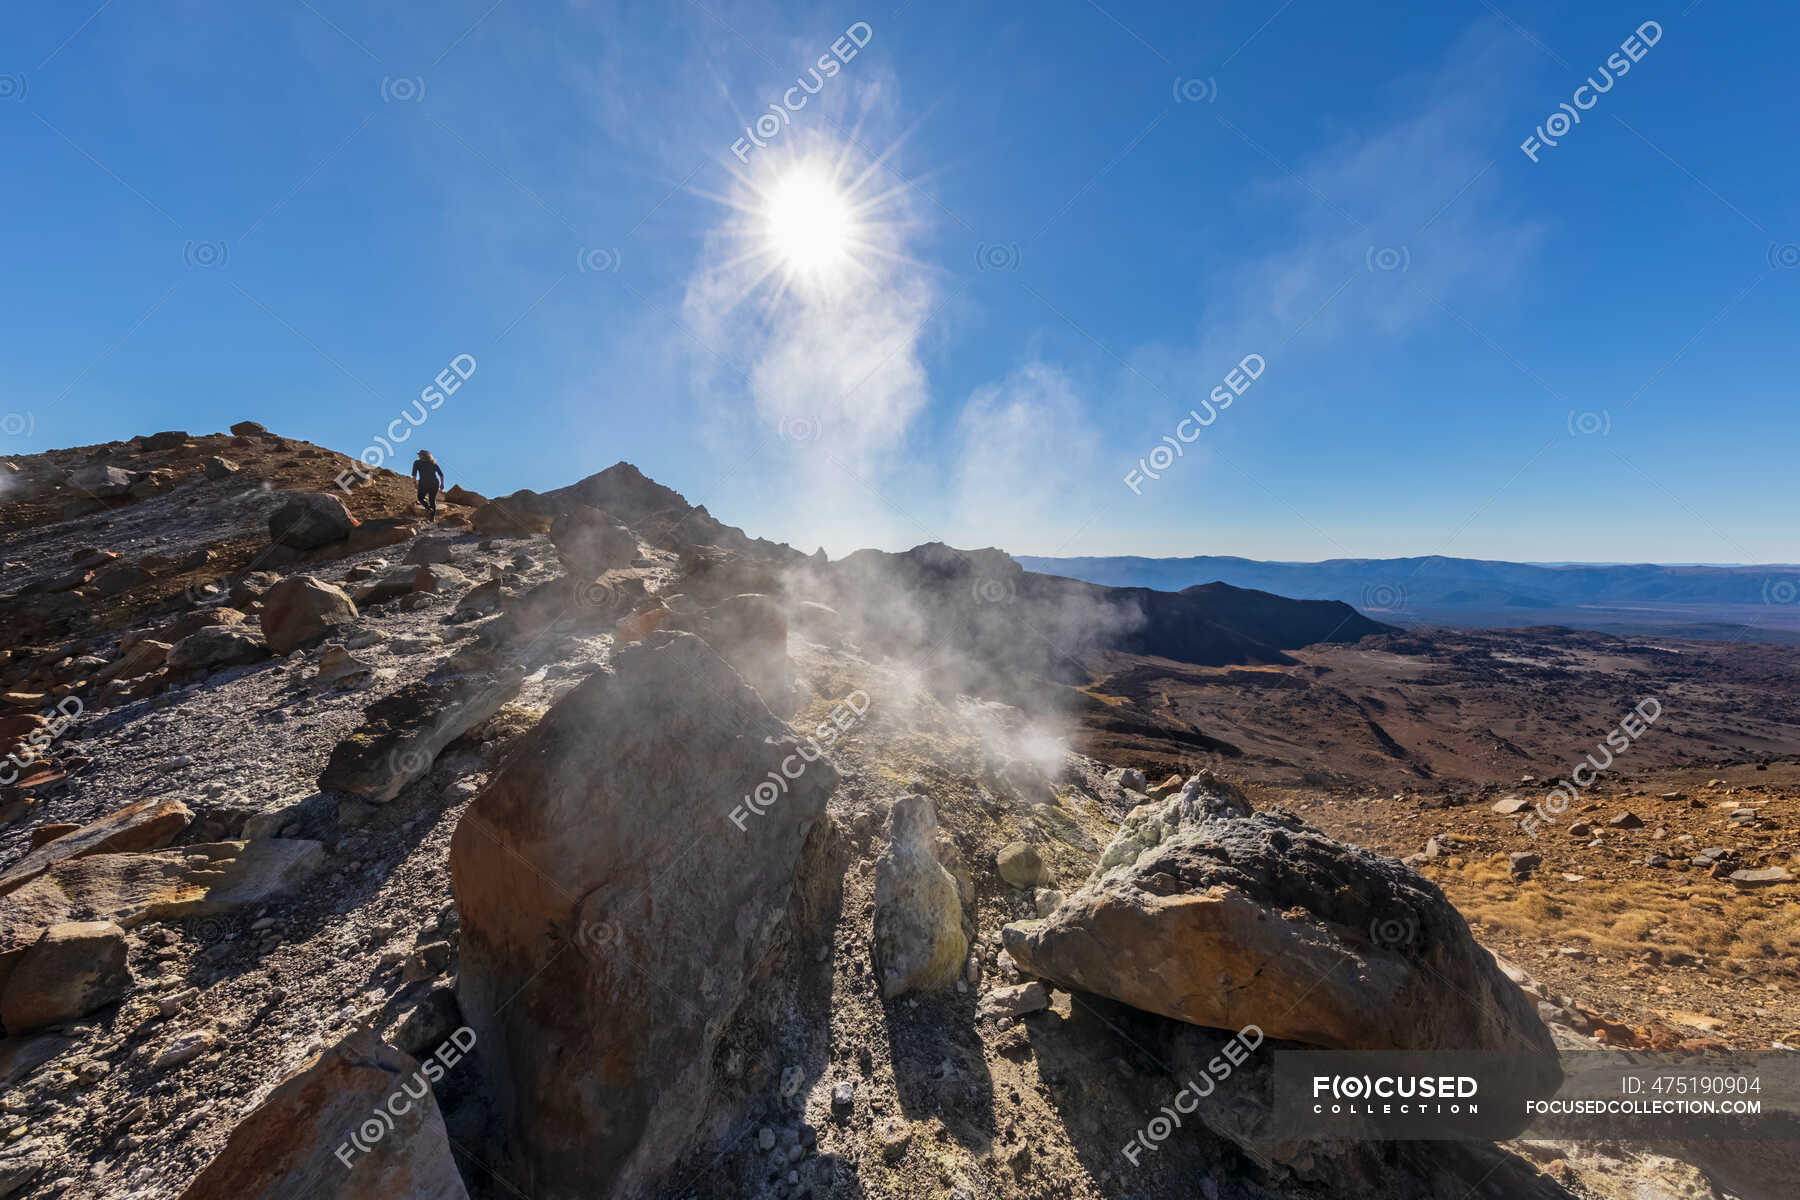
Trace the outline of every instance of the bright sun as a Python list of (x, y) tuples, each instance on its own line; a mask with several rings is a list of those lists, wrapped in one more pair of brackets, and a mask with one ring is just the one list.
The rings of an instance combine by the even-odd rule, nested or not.
[(802, 165), (794, 168), (777, 181), (768, 194), (765, 216), (768, 245), (792, 277), (821, 283), (838, 273), (848, 263), (854, 235), (854, 221), (848, 199), (835, 183), (817, 168)]

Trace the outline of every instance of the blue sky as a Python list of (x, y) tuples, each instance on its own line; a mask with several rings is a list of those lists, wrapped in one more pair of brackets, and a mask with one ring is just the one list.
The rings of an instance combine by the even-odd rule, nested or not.
[[(1665, 11), (1610, 4), (1093, 3), (815, 6), (682, 0), (637, 4), (437, 3), (384, 12), (345, 2), (143, 5), (11, 5), (0, 60), (0, 133), (10, 171), (0, 227), (4, 452), (23, 453), (171, 428), (212, 431), (244, 418), (353, 454), (371, 444), (457, 354), (474, 356), (476, 373), (414, 433), (461, 483), (487, 493), (566, 483), (623, 458), (749, 531), (832, 552), (940, 539), (1036, 554), (1230, 554), (1281, 559), (1438, 553), (1527, 560), (1800, 561), (1794, 394), (1800, 368), (1794, 9), (1703, 2)], [(795, 277), (792, 248), (770, 243), (766, 209), (796, 177), (830, 183), (852, 228), (818, 277)], [(1662, 32), (1553, 145), (1520, 149), (1650, 19)], [(1251, 354), (1261, 374), (1206, 426), (1180, 423)], [(790, 91), (808, 67), (857, 41), (810, 90)], [(741, 141), (761, 113), (776, 125), (764, 147)]]

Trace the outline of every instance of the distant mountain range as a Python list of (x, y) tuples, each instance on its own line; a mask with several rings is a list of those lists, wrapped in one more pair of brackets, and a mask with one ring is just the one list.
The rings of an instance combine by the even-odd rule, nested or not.
[(1016, 556), (1025, 569), (1111, 586), (1179, 591), (1198, 584), (1220, 582), (1296, 598), (1343, 601), (1384, 621), (1401, 624), (1506, 627), (1558, 624), (1615, 632), (1716, 637), (1727, 636), (1786, 641), (1800, 639), (1800, 565), (1748, 566), (1537, 564), (1430, 556), (1387, 559), (1337, 559), (1311, 563), (1260, 561), (1228, 556), (1055, 558)]
[(1218, 584), (1170, 591), (1132, 587), (1114, 588), (1025, 570), (1006, 553), (993, 549), (966, 551), (931, 542), (898, 554), (864, 549), (830, 564), (811, 564), (791, 582), (797, 594), (819, 596), (839, 611), (860, 642), (891, 652), (927, 653), (940, 677), (974, 665), (999, 666), (1048, 678), (1080, 678), (1075, 661), (1088, 652), (1119, 652), (1205, 666), (1294, 664), (1287, 651), (1322, 642), (1351, 643), (1369, 635), (1396, 631), (1340, 603), (1300, 600)]

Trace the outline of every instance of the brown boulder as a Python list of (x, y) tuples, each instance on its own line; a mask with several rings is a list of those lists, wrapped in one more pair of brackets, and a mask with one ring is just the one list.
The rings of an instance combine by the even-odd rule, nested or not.
[(468, 578), (461, 570), (444, 563), (418, 565), (414, 568), (413, 591), (437, 594), (447, 594), (468, 586)]
[(153, 634), (153, 640), (173, 645), (203, 629), (218, 626), (241, 626), (245, 620), (245, 614), (238, 609), (221, 605), (198, 609), (183, 615)]
[(451, 539), (439, 537), (428, 537), (417, 540), (403, 559), (403, 563), (420, 565), (435, 564), (446, 564), (454, 562), (453, 543)]
[(172, 798), (150, 798), (124, 807), (52, 840), (35, 850), (0, 876), (0, 896), (9, 893), (59, 862), (88, 855), (156, 849), (167, 845), (191, 823), (194, 814), (183, 804)]
[(355, 603), (340, 589), (313, 576), (301, 575), (281, 580), (262, 594), (263, 610), (260, 617), (261, 629), (272, 653), (280, 656), (323, 639), (334, 629), (357, 619), (358, 613)]
[(444, 492), (443, 497), (447, 503), (470, 507), (477, 507), (487, 503), (486, 498), (459, 485), (453, 485)]
[(761, 594), (742, 594), (729, 597), (705, 611), (695, 623), (695, 628), (758, 692), (774, 713), (785, 716), (793, 711), (791, 672), (788, 650), (788, 626), (785, 610), (773, 597)]
[(123, 929), (108, 921), (60, 923), (47, 928), (39, 940), (19, 956), (0, 993), (0, 1022), (10, 1035), (79, 1019), (127, 996), (134, 982), (127, 966), (127, 948)]
[(600, 510), (580, 504), (571, 511), (556, 517), (550, 527), (549, 537), (566, 572), (578, 581), (592, 580), (609, 569), (627, 567), (640, 554), (636, 537), (622, 524)]
[[(235, 609), (247, 611), (250, 604), (264, 595), (266, 591), (282, 579), (282, 573), (272, 570), (258, 570), (246, 574), (232, 581), (227, 598), (230, 605)], [(266, 563), (268, 557), (265, 553), (260, 560)]]
[(359, 1030), (302, 1064), (238, 1123), (218, 1154), (181, 1195), (181, 1200), (291, 1200), (302, 1197), (342, 1200), (467, 1200), (467, 1192), (457, 1171), (431, 1082), (461, 1058), (467, 1031), (447, 1050), (438, 1051), (431, 1075), (414, 1059), (388, 1045), (366, 1030)]
[(492, 674), (462, 673), (443, 678), (417, 681), (377, 700), (365, 710), (363, 723), (334, 748), (318, 783), (322, 790), (347, 792), (368, 803), (381, 804), (395, 799), (408, 785), (427, 774), (439, 753), (458, 737), (491, 716), (516, 694), (523, 680), (523, 671), (513, 668)]
[(189, 439), (189, 434), (184, 431), (165, 431), (143, 437), (140, 441), (144, 452), (157, 452), (176, 449), (184, 445)]
[(145, 853), (104, 853), (59, 862), (0, 898), (0, 991), (22, 957), (50, 926), (76, 920), (108, 920), (128, 930), (146, 921), (225, 914), (245, 906), (265, 904), (305, 882), (324, 864), (324, 850), (318, 842), (266, 837), (252, 842), (204, 843)]
[(502, 536), (525, 537), (548, 532), (552, 523), (551, 518), (530, 513), (499, 501), (490, 501), (476, 510), (472, 523), (474, 531), (489, 536)]
[(113, 679), (134, 679), (158, 669), (164, 665), (172, 648), (172, 643), (150, 639), (146, 639), (136, 643), (96, 677), (102, 681), (109, 681)]
[(296, 550), (312, 550), (347, 539), (357, 523), (338, 497), (321, 493), (291, 493), (283, 505), (268, 518), (270, 542)]
[(214, 670), (261, 661), (269, 656), (270, 648), (265, 641), (238, 627), (221, 625), (204, 628), (170, 647), (164, 663), (171, 673)]
[(358, 523), (346, 536), (345, 550), (346, 554), (356, 554), (386, 546), (401, 544), (417, 536), (417, 526), (409, 520), (402, 518), (375, 518)]
[(374, 578), (360, 584), (353, 593), (353, 599), (359, 609), (383, 605), (415, 591), (416, 567), (403, 565), (386, 569)]
[(35, 850), (57, 839), (80, 829), (80, 825), (69, 822), (48, 822), (31, 830), (30, 835), (30, 847)]
[(8, 712), (0, 715), (0, 757), (13, 754), (35, 734), (47, 727), (48, 723), (44, 717), (34, 712)]
[(822, 756), (805, 763), (789, 731), (710, 647), (692, 635), (660, 633), (614, 654), (611, 664), (566, 694), (519, 744), (458, 824), (449, 855), (460, 928), (458, 1000), (482, 1047), (479, 1060), (505, 1144), (504, 1172), (517, 1169), (542, 1199), (641, 1194), (695, 1142), (696, 1126), (711, 1100), (713, 1051), (777, 939), (807, 835), (823, 813), (837, 773)]
[(1556, 1048), (1529, 999), (1504, 975), (1436, 885), (1396, 861), (1339, 843), (1283, 811), (1252, 814), (1241, 793), (1203, 774), (1190, 780), (1178, 797), (1135, 807), (1085, 885), (1068, 897), (1050, 919), (1006, 926), (1004, 946), (1023, 972), (1072, 988), (1097, 993), (1162, 1016), (1222, 1030), (1257, 1025), (1270, 1036), (1331, 1049), (1475, 1050), (1511, 1052), (1541, 1060), (1546, 1077), (1556, 1070)]
[(229, 433), (239, 437), (250, 437), (260, 435), (267, 435), (269, 431), (260, 423), (253, 421), (242, 421), (229, 426)]
[(143, 499), (162, 494), (172, 489), (184, 478), (183, 473), (175, 469), (163, 468), (153, 470), (138, 476), (130, 489), (130, 495), (136, 498)]

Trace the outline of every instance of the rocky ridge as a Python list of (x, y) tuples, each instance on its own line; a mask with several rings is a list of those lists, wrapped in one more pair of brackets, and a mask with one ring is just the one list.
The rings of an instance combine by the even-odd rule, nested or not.
[[(2, 600), (65, 640), (0, 663), (30, 739), (55, 699), (84, 704), (48, 741), (52, 771), (7, 797), (0, 920), (22, 1025), (0, 1043), (10, 1147), (0, 1154), (0, 1195), (219, 1195), (1093, 1196), (1560, 1195), (1614, 1187), (1620, 1160), (1571, 1147), (1460, 1150), (1273, 1144), (1256, 1127), (1252, 1089), (1140, 1160), (1119, 1152), (1235, 1033), (1196, 1011), (1041, 960), (1004, 930), (1073, 922), (1120, 871), (1144, 870), (1137, 891), (1292, 904), (1254, 865), (1281, 838), (1305, 843), (1310, 859), (1422, 908), (1436, 965), (1489, 989), (1522, 1038), (1543, 1049), (1536, 1011), (1417, 874), (1272, 813), (1194, 810), (1204, 781), (1166, 787), (1061, 748), (1053, 715), (996, 700), (1044, 684), (992, 670), (935, 678), (905, 651), (918, 608), (880, 624), (834, 607), (841, 593), (804, 590), (817, 562), (723, 528), (618, 467), (604, 484), (472, 507), (462, 523), (428, 534), (351, 496), (347, 532), (329, 505), (266, 494), (223, 500), (204, 490), (236, 476), (203, 464), (164, 492), (97, 496), (104, 508), (44, 524), (48, 473), (32, 468), (38, 514), (0, 508), (23, 586)], [(114, 594), (27, 591), (103, 511), (120, 561), (157, 525), (155, 553), (192, 555), (182, 536), (236, 543), (236, 566), (197, 586), (155, 574)], [(130, 475), (136, 456), (224, 449), (204, 439), (156, 435), (104, 465)], [(1228, 849), (1236, 874), (1160, 858), (1199, 838)], [(1350, 978), (1328, 982), (1340, 1012), (1365, 1011), (1393, 993)], [(285, 530), (319, 511), (339, 537), (296, 548)], [(1631, 1159), (1629, 1180), (1689, 1178), (1680, 1163)], [(290, 621), (282, 587), (306, 597), (292, 642), (269, 636)], [(1346, 945), (1389, 971), (1406, 949)], [(383, 518), (382, 545), (355, 547), (354, 531)], [(1321, 921), (1362, 919), (1313, 897)], [(33, 597), (68, 594), (83, 602), (45, 610)], [(1139, 942), (1148, 954), (1169, 923), (1155, 920)]]

